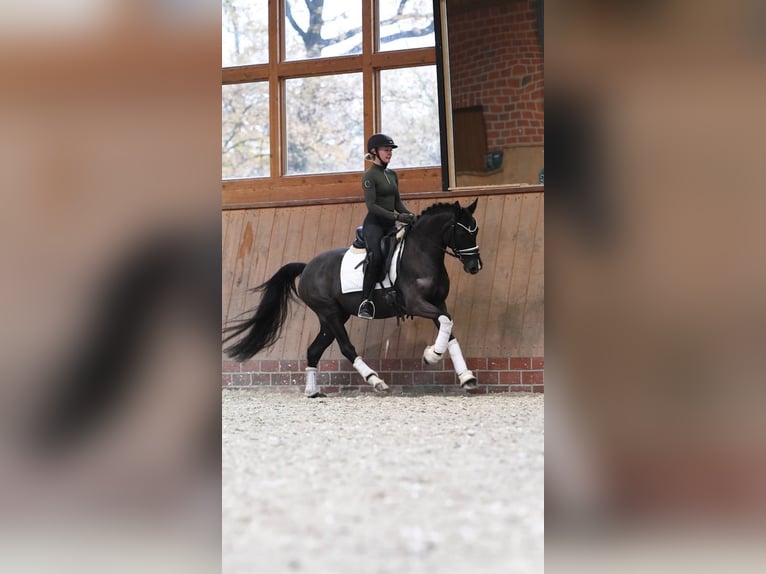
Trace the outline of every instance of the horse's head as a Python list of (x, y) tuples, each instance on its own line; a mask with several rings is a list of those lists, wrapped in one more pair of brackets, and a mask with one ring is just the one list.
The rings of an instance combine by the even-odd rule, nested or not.
[(482, 262), (477, 242), (478, 226), (473, 216), (478, 200), (477, 198), (472, 204), (465, 208), (461, 207), (458, 202), (455, 202), (456, 218), (455, 222), (452, 227), (451, 238), (448, 245), (463, 264), (464, 270), (469, 273), (475, 274), (482, 269)]

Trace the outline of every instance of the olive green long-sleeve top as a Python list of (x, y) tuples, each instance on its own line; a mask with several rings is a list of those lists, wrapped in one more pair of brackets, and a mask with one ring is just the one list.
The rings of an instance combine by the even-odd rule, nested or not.
[(368, 211), (373, 214), (392, 221), (396, 220), (397, 213), (411, 213), (402, 203), (398, 189), (398, 178), (396, 172), (373, 163), (365, 173), (362, 180), (363, 191)]

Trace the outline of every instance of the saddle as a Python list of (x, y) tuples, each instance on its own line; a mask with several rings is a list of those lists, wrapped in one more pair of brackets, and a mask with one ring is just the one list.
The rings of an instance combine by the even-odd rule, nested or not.
[[(406, 232), (406, 227), (400, 227), (393, 230), (381, 238), (380, 246), (384, 262), (382, 268), (385, 274), (389, 268), (390, 269), (395, 249), (397, 243), (402, 240)], [(353, 247), (359, 249), (366, 249), (366, 242), (363, 231), (363, 227), (359, 225), (356, 229), (355, 239), (352, 244)], [(367, 256), (359, 265), (364, 265), (365, 269), (369, 261), (370, 255), (369, 250)], [(377, 282), (382, 281), (384, 277), (378, 277)]]
[[(391, 268), (397, 244), (404, 239), (409, 228), (407, 225), (402, 227), (396, 228), (381, 238), (381, 249), (384, 262), (382, 276), (376, 278), (376, 283), (381, 283)], [(392, 286), (384, 290), (386, 299), (394, 310), (397, 320), (397, 326), (402, 319), (406, 318), (406, 314), (401, 297), (396, 288)], [(366, 249), (366, 242), (363, 231), (363, 226), (356, 227), (356, 234), (352, 246), (358, 249)], [(363, 270), (367, 267), (371, 254), (367, 250), (367, 255), (356, 267), (363, 265)], [(398, 267), (401, 261), (401, 252), (396, 267), (398, 276)]]

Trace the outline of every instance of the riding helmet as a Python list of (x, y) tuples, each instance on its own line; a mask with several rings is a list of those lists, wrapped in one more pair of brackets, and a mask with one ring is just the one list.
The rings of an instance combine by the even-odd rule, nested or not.
[(382, 133), (376, 133), (371, 136), (368, 140), (367, 145), (367, 151), (371, 152), (373, 148), (382, 147), (390, 147), (394, 149), (398, 147), (390, 136)]

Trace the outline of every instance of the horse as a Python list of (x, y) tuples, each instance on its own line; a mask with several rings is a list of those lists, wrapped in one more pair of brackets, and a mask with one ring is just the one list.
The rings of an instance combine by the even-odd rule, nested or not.
[[(453, 323), (445, 304), (451, 282), (444, 264), (446, 253), (461, 260), (465, 272), (474, 275), (482, 269), (482, 262), (477, 242), (478, 226), (473, 216), (477, 205), (477, 199), (465, 209), (458, 203), (437, 203), (425, 209), (412, 224), (405, 226), (404, 242), (393, 288), (396, 297), (386, 296), (385, 290), (374, 290), (372, 297), (375, 308), (375, 319), (405, 316), (431, 318), (438, 330), (434, 344), (426, 346), (423, 355), (424, 363), (435, 364), (448, 351), (462, 389), (477, 388), (476, 376), (468, 369), (457, 339), (452, 334)], [(317, 389), (316, 376), (319, 361), (324, 351), (336, 340), (342, 353), (367, 383), (381, 394), (390, 388), (356, 351), (344, 326), (350, 316), (355, 315), (361, 301), (361, 292), (342, 293), (340, 276), (341, 262), (349, 248), (337, 248), (319, 254), (307, 263), (293, 262), (285, 264), (269, 280), (251, 290), (262, 293), (261, 300), (249, 318), (236, 321), (223, 329), (224, 344), (242, 335), (237, 342), (224, 349), (229, 358), (242, 362), (274, 344), (278, 340), (287, 317), (288, 304), (297, 297), (318, 315), (320, 332), (307, 349), (306, 385), (305, 395), (310, 398), (325, 396)], [(299, 276), (300, 281), (296, 290), (295, 281)]]

